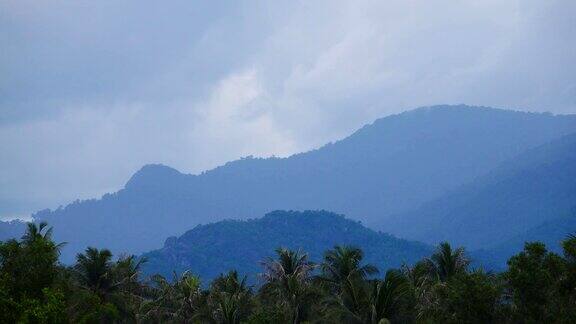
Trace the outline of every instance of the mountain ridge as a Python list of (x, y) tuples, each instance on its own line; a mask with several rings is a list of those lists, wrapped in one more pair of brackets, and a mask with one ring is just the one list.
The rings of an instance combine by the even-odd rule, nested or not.
[(555, 218), (549, 219), (531, 228), (523, 233), (516, 235), (497, 245), (486, 249), (475, 251), (473, 253), (476, 263), (490, 269), (500, 271), (505, 269), (508, 258), (522, 250), (526, 242), (543, 242), (548, 250), (559, 254), (563, 253), (561, 242), (567, 238), (569, 234), (576, 235), (576, 205), (563, 215)]
[(430, 202), (411, 212), (397, 215), (384, 225), (388, 231), (399, 236), (422, 241), (432, 245), (443, 240), (464, 245), (472, 249), (488, 249), (493, 245), (497, 245), (516, 236), (520, 236), (531, 228), (554, 219), (573, 206), (576, 201), (576, 132), (524, 152), (514, 159), (507, 161), (484, 177), (461, 187), (436, 200)]
[(408, 210), (441, 196), (450, 190), (487, 173), (500, 163), (530, 148), (547, 142), (576, 130), (576, 116), (518, 112), (482, 107), (461, 106), (428, 107), (381, 118), (337, 142), (328, 144), (318, 149), (284, 158), (249, 158), (237, 160), (197, 175), (187, 175), (169, 167), (153, 166), (144, 167), (132, 177), (125, 187), (117, 192), (104, 195), (101, 199), (76, 202), (55, 211), (46, 210), (34, 214), (35, 219), (47, 221), (58, 229), (56, 239), (69, 242), (63, 251), (63, 258), (71, 260), (77, 252), (89, 245), (110, 247), (114, 252), (139, 253), (159, 247), (166, 237), (180, 234), (198, 224), (213, 222), (226, 218), (245, 219), (274, 210), (293, 210), (326, 209), (359, 220), (368, 226), (379, 224), (392, 215)]
[(232, 269), (238, 270), (240, 274), (247, 275), (253, 283), (257, 280), (256, 274), (261, 271), (260, 263), (268, 257), (273, 257), (276, 249), (281, 247), (308, 252), (312, 261), (320, 262), (325, 251), (337, 245), (351, 245), (359, 247), (364, 251), (366, 262), (379, 266), (381, 271), (394, 267), (398, 267), (404, 263), (410, 264), (430, 254), (433, 249), (425, 244), (399, 239), (387, 234), (370, 230), (357, 222), (327, 211), (273, 211), (260, 218), (244, 220), (223, 220), (218, 222), (197, 226), (178, 237), (169, 237), (162, 248), (142, 255), (148, 260), (144, 265), (144, 272), (150, 274), (158, 273), (168, 277), (175, 271), (179, 273), (189, 270), (207, 280), (212, 279), (220, 274)]

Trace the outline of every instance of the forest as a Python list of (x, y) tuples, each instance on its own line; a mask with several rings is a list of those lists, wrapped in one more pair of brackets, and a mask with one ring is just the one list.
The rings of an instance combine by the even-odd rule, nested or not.
[(337, 245), (325, 252), (321, 262), (311, 262), (306, 252), (278, 247), (274, 255), (262, 261), (260, 279), (256, 285), (249, 285), (246, 278), (234, 270), (222, 274), (211, 282), (204, 282), (191, 269), (168, 278), (159, 275), (143, 276), (140, 268), (147, 260), (133, 255), (122, 255), (115, 258), (109, 250), (90, 247), (77, 255), (75, 264), (68, 266), (59, 263), (59, 252), (64, 243), (53, 242), (51, 228), (45, 223), (30, 223), (20, 240), (12, 239), (0, 243), (0, 323), (324, 323), (576, 323), (576, 235), (569, 235), (562, 242), (562, 255), (551, 252), (541, 242), (527, 242), (523, 250), (509, 259), (507, 269), (499, 274), (470, 267), (471, 260), (463, 247), (453, 247), (447, 242), (439, 244), (431, 255), (415, 263), (381, 273), (378, 268), (363, 261), (363, 251), (355, 246)]

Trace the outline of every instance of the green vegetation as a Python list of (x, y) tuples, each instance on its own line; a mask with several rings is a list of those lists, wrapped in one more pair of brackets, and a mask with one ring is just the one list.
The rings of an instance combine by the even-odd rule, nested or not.
[(364, 226), (358, 222), (327, 211), (284, 211), (280, 210), (271, 212), (260, 218), (243, 221), (239, 220), (229, 220), (197, 226), (178, 237), (168, 238), (163, 248), (143, 254), (148, 259), (142, 269), (145, 274), (159, 274), (169, 277), (173, 271), (181, 273), (192, 268), (195, 274), (208, 281), (214, 279), (223, 271), (234, 269), (246, 276), (249, 283), (254, 284), (259, 281), (259, 274), (262, 270), (261, 261), (266, 259), (278, 246), (293, 250), (305, 250), (310, 261), (319, 263), (323, 260), (325, 251), (337, 245), (350, 245), (360, 248), (363, 252), (364, 262), (374, 265), (382, 271), (392, 268), (398, 268), (404, 263), (412, 264), (432, 253), (433, 247), (417, 242), (400, 239), (385, 233), (377, 232)]
[(0, 243), (0, 323), (295, 323), (576, 323), (576, 236), (569, 236), (562, 242), (563, 255), (549, 252), (541, 242), (526, 243), (524, 250), (508, 260), (508, 270), (498, 274), (470, 268), (470, 262), (463, 248), (454, 248), (443, 242), (428, 258), (381, 274), (375, 266), (365, 262), (362, 249), (347, 245), (337, 246), (325, 252), (321, 262), (311, 262), (307, 253), (278, 247), (275, 256), (261, 261), (260, 284), (252, 286), (235, 271), (220, 275), (208, 285), (203, 285), (201, 278), (188, 271), (176, 273), (169, 279), (159, 275), (141, 278), (141, 266), (146, 260), (124, 255), (114, 260), (110, 251), (89, 248), (79, 255), (73, 267), (63, 267), (58, 261), (60, 246), (51, 239), (52, 230), (44, 222), (38, 226), (31, 223), (20, 240), (11, 240)]

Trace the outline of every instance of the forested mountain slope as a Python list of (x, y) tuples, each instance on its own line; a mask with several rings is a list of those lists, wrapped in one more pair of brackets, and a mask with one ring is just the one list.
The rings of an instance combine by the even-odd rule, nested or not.
[(243, 221), (235, 220), (228, 220), (206, 225), (200, 225), (178, 237), (169, 238), (162, 249), (143, 254), (148, 260), (144, 265), (145, 272), (150, 274), (159, 273), (168, 277), (172, 277), (172, 271), (182, 272), (188, 270), (206, 279), (211, 279), (234, 268), (241, 273), (248, 275), (251, 281), (256, 282), (258, 273), (262, 272), (261, 262), (274, 255), (277, 248), (282, 247), (308, 252), (313, 261), (321, 261), (325, 251), (337, 245), (353, 245), (364, 250), (366, 262), (377, 266), (381, 270), (400, 266), (404, 263), (410, 264), (432, 253), (432, 248), (421, 243), (402, 240), (386, 234), (373, 231), (356, 222), (326, 211), (308, 211), (302, 212), (276, 211), (267, 214), (262, 218)]

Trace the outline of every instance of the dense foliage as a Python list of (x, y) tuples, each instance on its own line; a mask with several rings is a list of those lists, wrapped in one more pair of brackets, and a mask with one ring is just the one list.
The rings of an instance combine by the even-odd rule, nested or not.
[(114, 259), (110, 251), (90, 248), (79, 254), (73, 267), (64, 267), (58, 263), (60, 245), (51, 240), (52, 230), (44, 224), (30, 224), (23, 238), (0, 243), (0, 323), (285, 323), (576, 323), (576, 236), (569, 236), (562, 243), (563, 255), (547, 251), (545, 245), (538, 242), (526, 243), (524, 250), (508, 260), (508, 270), (498, 274), (470, 268), (470, 262), (463, 248), (453, 248), (447, 243), (441, 243), (430, 256), (413, 264), (379, 273), (376, 267), (365, 262), (362, 249), (347, 245), (338, 245), (325, 252), (321, 262), (311, 262), (307, 253), (278, 247), (275, 256), (261, 261), (260, 284), (251, 286), (235, 271), (220, 275), (207, 286), (192, 272), (175, 273), (169, 278), (157, 275), (142, 279), (140, 271), (143, 260), (128, 255)]
[(188, 231), (178, 238), (174, 237), (168, 239), (163, 248), (144, 254), (148, 261), (143, 267), (144, 274), (158, 273), (169, 277), (173, 271), (181, 272), (191, 269), (205, 280), (213, 280), (223, 271), (233, 268), (243, 275), (247, 275), (248, 282), (252, 284), (258, 282), (258, 274), (261, 270), (260, 262), (279, 246), (294, 250), (305, 250), (310, 260), (317, 263), (322, 261), (324, 251), (338, 244), (357, 246), (363, 250), (367, 262), (373, 264), (383, 270), (394, 267), (399, 267), (404, 263), (411, 264), (432, 253), (432, 247), (421, 243), (400, 239), (387, 234), (374, 231), (357, 222), (327, 211), (273, 211), (261, 218), (244, 221), (236, 220), (228, 220), (205, 225), (200, 225)]

